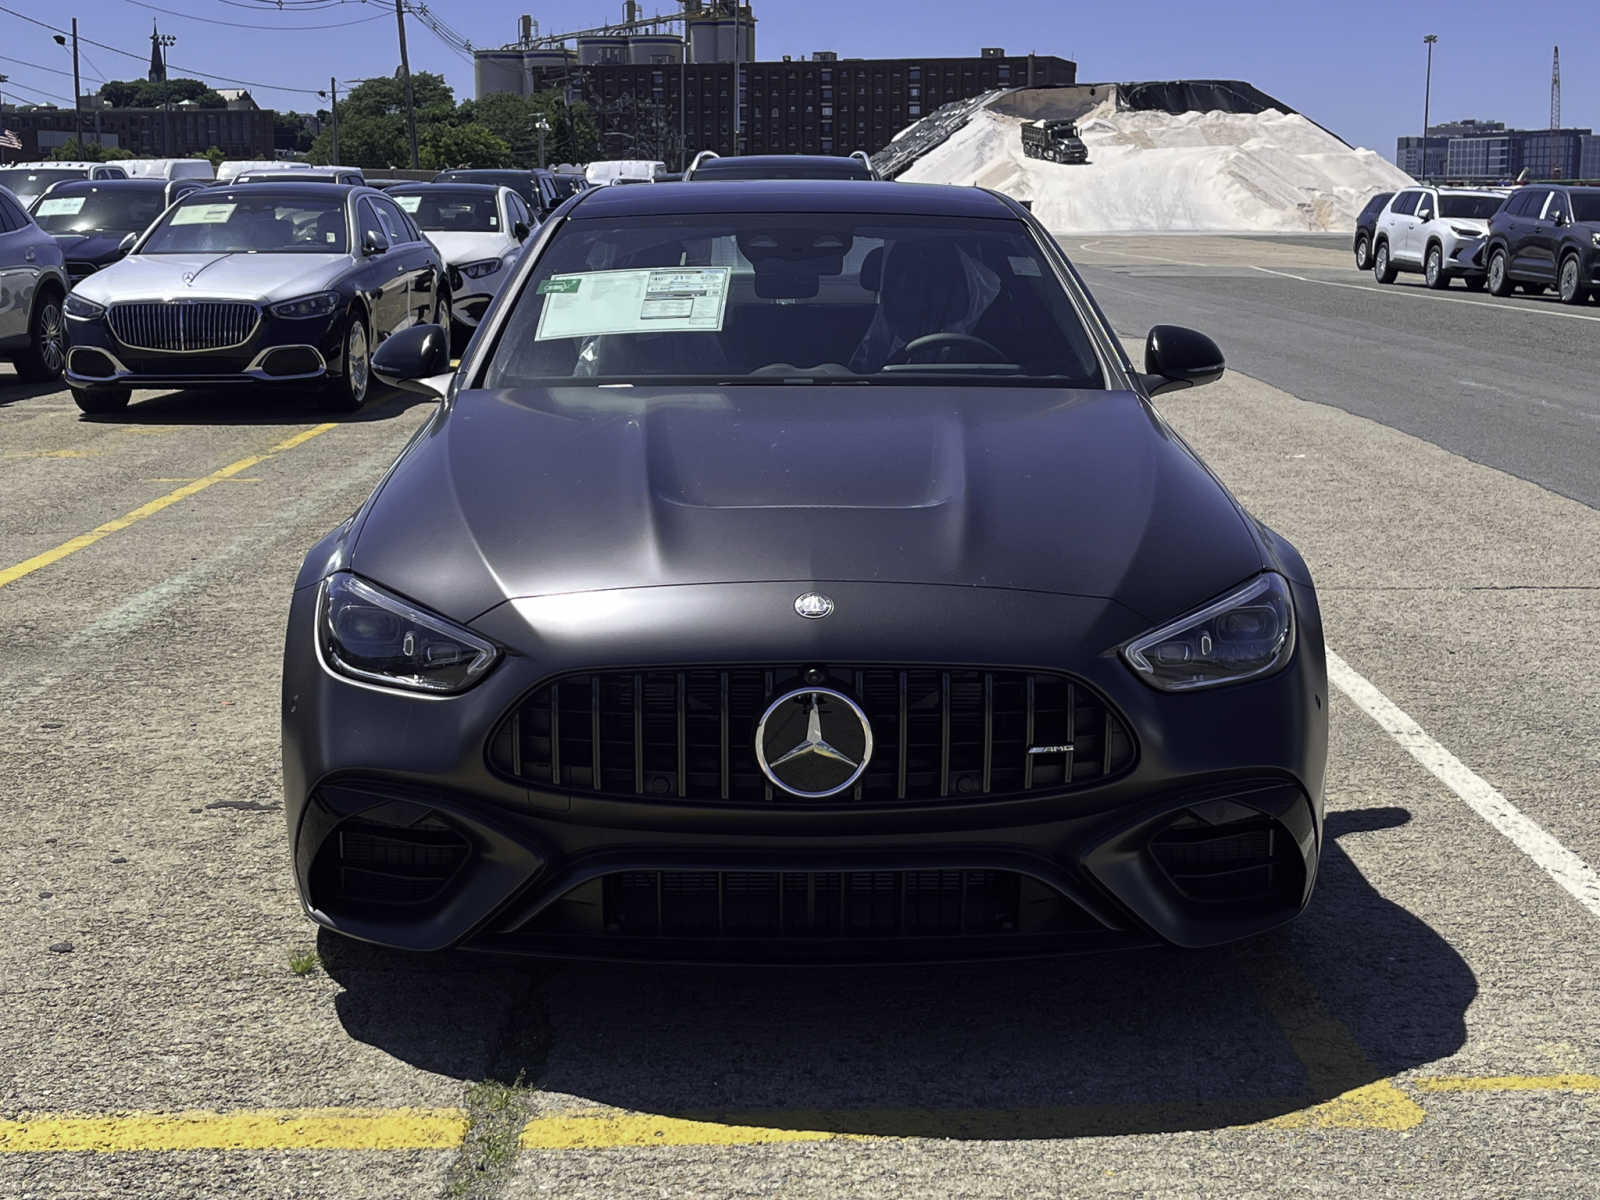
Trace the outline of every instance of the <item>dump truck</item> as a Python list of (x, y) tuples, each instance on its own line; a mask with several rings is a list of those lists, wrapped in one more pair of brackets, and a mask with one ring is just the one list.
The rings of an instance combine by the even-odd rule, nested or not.
[(1021, 127), (1022, 148), (1025, 156), (1062, 164), (1079, 165), (1088, 163), (1088, 151), (1073, 121), (1040, 119), (1023, 123)]

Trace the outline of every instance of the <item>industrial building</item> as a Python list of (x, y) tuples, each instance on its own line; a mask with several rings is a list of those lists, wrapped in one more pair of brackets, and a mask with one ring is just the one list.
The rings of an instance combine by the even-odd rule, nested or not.
[[(80, 121), (86, 143), (130, 151), (137, 157), (185, 157), (219, 146), (229, 159), (271, 159), (274, 155), (274, 112), (260, 109), (218, 109), (179, 105), (167, 110), (148, 108), (85, 108)], [(75, 137), (79, 121), (72, 108), (44, 107), (4, 111), (4, 125), (18, 134), (24, 147), (12, 157), (21, 160), (43, 159)]]
[(1429, 127), (1426, 138), (1417, 136), (1402, 137), (1397, 140), (1396, 164), (1414, 178), (1455, 180), (1478, 183), (1512, 181), (1525, 171), (1530, 179), (1600, 180), (1600, 137), (1587, 128), (1559, 128), (1532, 130), (1507, 129), (1502, 122), (1468, 120)]
[(552, 89), (588, 103), (596, 115), (608, 155), (655, 158), (678, 166), (702, 148), (727, 153), (838, 153), (880, 150), (904, 127), (946, 103), (1006, 86), (1075, 84), (1076, 64), (1056, 56), (1006, 54), (1002, 48), (986, 48), (974, 57), (886, 59), (841, 58), (835, 50), (765, 61), (756, 59), (756, 18), (750, 5), (729, 0), (681, 0), (682, 11), (666, 16), (641, 17), (631, 0), (618, 24), (561, 34), (541, 34), (530, 16), (521, 18), (518, 41), (502, 48), (475, 52), (476, 95), (509, 92), (525, 95)]

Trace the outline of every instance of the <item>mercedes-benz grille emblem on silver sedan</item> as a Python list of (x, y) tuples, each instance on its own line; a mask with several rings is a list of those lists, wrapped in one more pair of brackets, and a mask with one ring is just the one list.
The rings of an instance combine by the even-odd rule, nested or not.
[(837, 691), (821, 687), (796, 689), (779, 697), (766, 709), (756, 730), (756, 754), (762, 772), (776, 786), (793, 795), (812, 800), (832, 796), (853, 786), (865, 771), (873, 751), (871, 726), (864, 712), (852, 699)]
[(808, 619), (820, 619), (831, 615), (834, 610), (834, 603), (828, 596), (810, 591), (798, 597), (794, 605), (797, 614)]

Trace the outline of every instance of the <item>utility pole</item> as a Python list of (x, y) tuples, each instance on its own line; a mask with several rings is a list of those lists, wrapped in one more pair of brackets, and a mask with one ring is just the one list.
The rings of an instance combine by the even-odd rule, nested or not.
[(538, 137), (539, 168), (543, 169), (546, 165), (546, 135), (551, 131), (551, 127), (545, 116), (541, 113), (537, 118), (535, 127)]
[[(77, 19), (72, 17), (71, 46), (73, 62), (74, 94), (74, 138), (82, 148), (85, 144), (83, 137), (80, 86)], [(56, 34), (52, 39), (64, 48), (67, 44), (67, 36)]]
[(334, 164), (339, 164), (341, 160), (339, 152), (339, 134), (337, 104), (337, 83), (336, 78), (330, 77), (330, 93), (332, 133), (331, 137), (332, 145), (332, 152), (331, 157)]
[(413, 88), (409, 66), (404, 19), (403, 0), (395, 0), (395, 9), (399, 38), (399, 45), (402, 74), (407, 112), (408, 129), (412, 169), (419, 169), (419, 160)]
[[(1437, 34), (1427, 34), (1423, 39), (1427, 47), (1427, 69), (1425, 87), (1425, 108), (1423, 134), (1424, 140), (1428, 135), (1428, 129), (1430, 124), (1431, 84), (1431, 60), (1434, 46), (1439, 39)], [(1426, 152), (1426, 145), (1424, 141), (1424, 157)]]

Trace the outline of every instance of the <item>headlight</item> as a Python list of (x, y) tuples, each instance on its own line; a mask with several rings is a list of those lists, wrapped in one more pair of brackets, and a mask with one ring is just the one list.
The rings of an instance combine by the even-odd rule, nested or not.
[(501, 258), (482, 260), (462, 265), (459, 269), (466, 277), (476, 279), (483, 278), (500, 270), (503, 264)]
[(270, 310), (275, 316), (296, 319), (328, 316), (340, 306), (340, 298), (337, 292), (330, 291), (272, 305)]
[(341, 572), (328, 577), (322, 584), (317, 621), (317, 643), (328, 666), (340, 674), (389, 686), (428, 693), (449, 694), (464, 691), (484, 676), (499, 658), (499, 651), (490, 643), (447, 620), (412, 605), (351, 574)]
[(80, 296), (74, 292), (70, 292), (65, 300), (64, 311), (67, 316), (82, 320), (98, 319), (105, 314), (105, 307)]
[(1591, 235), (1592, 245), (1597, 248), (1600, 248), (1600, 233), (1595, 233)]
[(1207, 607), (1161, 627), (1129, 643), (1123, 651), (1126, 662), (1150, 685), (1165, 691), (1184, 691), (1227, 684), (1266, 675), (1286, 665), (1294, 651), (1293, 607), (1287, 583), (1278, 574), (1266, 573)]

